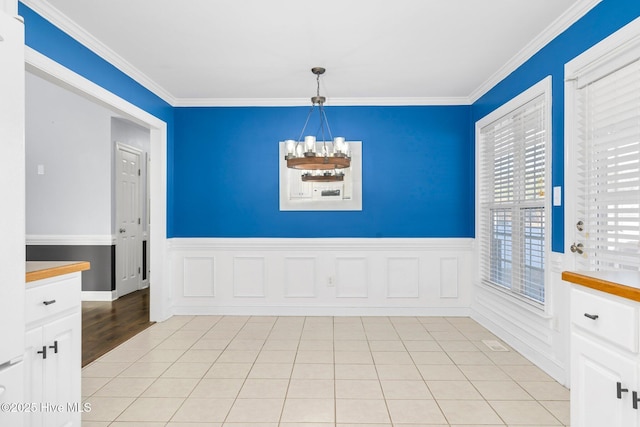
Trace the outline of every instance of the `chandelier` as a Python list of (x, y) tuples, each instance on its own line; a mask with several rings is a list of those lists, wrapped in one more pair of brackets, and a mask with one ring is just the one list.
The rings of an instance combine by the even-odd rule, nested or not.
[[(285, 143), (287, 167), (304, 171), (302, 175), (302, 181), (341, 181), (345, 178), (343, 169), (349, 168), (351, 163), (349, 148), (348, 144), (343, 137), (332, 137), (324, 106), (326, 98), (320, 95), (320, 76), (326, 72), (325, 68), (315, 67), (310, 70), (316, 75), (317, 87), (316, 96), (311, 97), (312, 104), (298, 140), (286, 140)], [(316, 134), (320, 136), (321, 140), (317, 142), (317, 136), (307, 135), (302, 139), (310, 119), (317, 106), (319, 116), (319, 128)]]

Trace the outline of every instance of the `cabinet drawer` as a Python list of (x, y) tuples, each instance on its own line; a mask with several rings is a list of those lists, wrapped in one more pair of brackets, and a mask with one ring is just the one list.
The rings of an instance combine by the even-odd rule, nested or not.
[[(571, 320), (574, 326), (579, 327), (600, 338), (622, 347), (634, 353), (638, 352), (638, 308), (633, 304), (625, 302), (617, 297), (607, 295), (602, 293), (588, 292), (574, 288), (571, 293)], [(586, 315), (598, 317), (593, 319)]]
[(32, 285), (26, 289), (25, 298), (26, 303), (25, 314), (27, 324), (40, 320), (49, 316), (53, 316), (75, 307), (79, 307), (81, 303), (80, 292), (81, 294), (81, 281), (79, 273), (74, 274), (47, 280), (42, 283), (32, 281)]

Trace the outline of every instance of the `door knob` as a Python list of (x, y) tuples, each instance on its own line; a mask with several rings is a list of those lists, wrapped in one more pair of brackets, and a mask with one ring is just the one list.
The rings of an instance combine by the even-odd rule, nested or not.
[(576, 223), (576, 227), (578, 231), (583, 231), (584, 229), (584, 222), (581, 220), (580, 220)]
[(584, 245), (581, 243), (573, 243), (570, 247), (571, 252), (581, 254), (583, 254), (584, 250), (583, 252)]
[(126, 229), (125, 228), (121, 228), (120, 227), (119, 232), (122, 233), (126, 232)]

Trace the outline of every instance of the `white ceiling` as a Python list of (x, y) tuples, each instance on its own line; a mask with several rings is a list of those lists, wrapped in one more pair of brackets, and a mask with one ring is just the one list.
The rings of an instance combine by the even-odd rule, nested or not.
[(311, 67), (322, 66), (328, 70), (321, 80), (321, 93), (329, 98), (327, 104), (462, 104), (472, 102), (552, 38), (589, 10), (598, 0), (209, 0), (52, 0), (46, 1), (24, 0), (25, 3), (174, 105), (284, 105), (307, 104), (316, 89)]

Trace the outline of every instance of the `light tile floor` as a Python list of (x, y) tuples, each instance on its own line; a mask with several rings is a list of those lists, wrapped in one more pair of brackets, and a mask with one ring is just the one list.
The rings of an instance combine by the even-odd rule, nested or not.
[(523, 357), (504, 344), (508, 351), (492, 351), (482, 340), (499, 340), (472, 319), (461, 317), (307, 317), (175, 316), (165, 322), (154, 325), (84, 368), (82, 374), (83, 400), (91, 404), (92, 410), (83, 414), (83, 426), (192, 427), (214, 426), (219, 427), (312, 427), (463, 426), (569, 426), (569, 391)]

